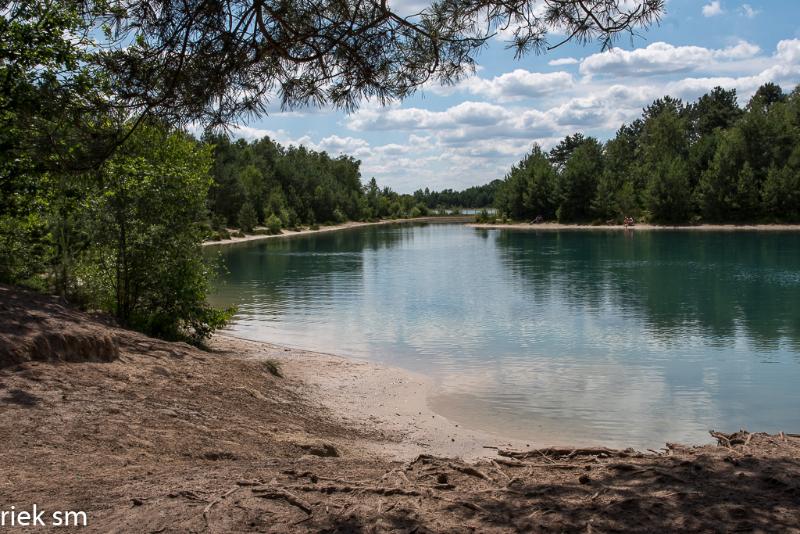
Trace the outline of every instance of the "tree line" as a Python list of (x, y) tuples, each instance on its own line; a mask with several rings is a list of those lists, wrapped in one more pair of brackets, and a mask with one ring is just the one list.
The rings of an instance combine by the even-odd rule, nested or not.
[(499, 181), (458, 191), (447, 189), (437, 192), (427, 188), (410, 194), (400, 194), (387, 187), (379, 187), (374, 177), (363, 185), (361, 178), (360, 161), (346, 155), (335, 157), (300, 146), (284, 147), (268, 137), (248, 142), (242, 139), (232, 141), (227, 135), (205, 135), (203, 143), (213, 146), (212, 183), (208, 195), (209, 223), (215, 237), (225, 238), (228, 228), (236, 228), (247, 234), (262, 225), (261, 231), (276, 233), (282, 229), (355, 221), (426, 216), (443, 209), (491, 207)]
[(768, 82), (759, 88), (743, 109), (738, 105), (736, 91), (716, 88), (689, 104), (668, 96), (657, 100), (644, 109), (641, 117), (620, 127), (613, 138), (604, 143), (579, 133), (566, 137), (547, 153), (538, 145), (508, 172), (496, 192), (495, 205), (502, 216), (517, 220), (540, 218), (565, 222), (621, 222), (625, 217), (665, 224), (785, 222), (800, 222), (800, 87), (787, 94), (777, 85)]

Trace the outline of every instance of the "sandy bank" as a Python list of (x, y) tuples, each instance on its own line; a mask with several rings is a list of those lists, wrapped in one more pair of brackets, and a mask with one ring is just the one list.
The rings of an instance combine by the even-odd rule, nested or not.
[(471, 215), (467, 216), (438, 216), (422, 217), (406, 219), (390, 219), (371, 222), (364, 222), (352, 221), (338, 225), (322, 226), (315, 230), (308, 228), (297, 231), (291, 231), (283, 229), (280, 234), (268, 235), (247, 235), (244, 237), (233, 237), (227, 240), (213, 241), (206, 241), (201, 244), (204, 246), (221, 246), (251, 241), (258, 241), (266, 239), (285, 238), (353, 229), (368, 226), (407, 223), (466, 223), (474, 221), (475, 217)]
[(337, 423), (365, 432), (378, 431), (385, 439), (360, 443), (363, 448), (376, 456), (405, 461), (424, 453), (472, 460), (496, 456), (495, 449), (501, 448), (530, 446), (530, 442), (512, 439), (489, 433), (466, 429), (438, 414), (429, 407), (428, 400), (433, 391), (433, 385), (426, 377), (401, 369), (370, 362), (258, 342), (249, 341), (226, 335), (216, 335), (211, 343), (214, 350), (233, 352), (245, 358), (262, 359), (275, 359), (281, 361), (286, 373), (301, 380), (306, 390), (320, 405), (337, 407), (332, 415)]
[(620, 231), (712, 231), (716, 232), (725, 231), (800, 232), (800, 225), (782, 224), (739, 225), (727, 224), (714, 224), (671, 226), (667, 225), (637, 224), (627, 228), (622, 225), (590, 225), (547, 223), (533, 224), (529, 223), (495, 224), (474, 223), (467, 226), (480, 229), (502, 229), (551, 231), (555, 230), (598, 231), (607, 231), (611, 230)]

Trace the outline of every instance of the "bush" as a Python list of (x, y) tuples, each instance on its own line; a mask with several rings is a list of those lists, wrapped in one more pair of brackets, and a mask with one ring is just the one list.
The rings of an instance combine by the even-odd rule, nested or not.
[(269, 233), (274, 235), (281, 233), (282, 223), (280, 219), (274, 213), (269, 216), (265, 222), (265, 226), (266, 226)]
[(104, 166), (100, 179), (83, 193), (87, 197), (82, 218), (89, 247), (83, 250), (76, 267), (76, 279), (81, 280), (81, 290), (90, 305), (112, 312), (121, 324), (167, 339), (183, 339), (198, 344), (231, 317), (233, 310), (217, 310), (207, 304), (206, 297), (218, 267), (205, 260), (200, 244), (207, 232), (200, 223), (205, 219), (206, 200), (210, 182), (208, 171), (211, 165), (211, 150), (198, 145), (188, 136), (179, 132), (170, 132), (155, 126), (141, 125)]
[(333, 212), (333, 216), (336, 223), (343, 223), (347, 221), (347, 217), (341, 209), (337, 207)]
[(490, 224), (494, 224), (496, 221), (496, 216), (489, 213), (485, 208), (477, 214), (476, 219), (476, 223)]

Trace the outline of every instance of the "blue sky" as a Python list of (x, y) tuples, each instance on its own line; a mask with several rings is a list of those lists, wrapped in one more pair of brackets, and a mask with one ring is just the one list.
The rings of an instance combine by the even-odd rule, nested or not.
[[(479, 68), (475, 75), (452, 87), (430, 86), (402, 102), (382, 108), (367, 102), (351, 115), (329, 109), (312, 109), (282, 113), (278, 111), (243, 125), (233, 135), (253, 139), (267, 135), (284, 144), (301, 144), (333, 154), (349, 153), (362, 161), (362, 179), (374, 178), (404, 194), (423, 187), (460, 189), (499, 178), (536, 143), (550, 149), (564, 135), (578, 131), (607, 140), (622, 123), (636, 118), (643, 107), (665, 93), (691, 101), (716, 85), (737, 89), (740, 104), (745, 104), (758, 85), (773, 80), (789, 90), (800, 81), (800, 3), (795, 0), (667, 0), (667, 13), (660, 23), (632, 41), (624, 36), (611, 52), (601, 53), (598, 45), (566, 45), (546, 55), (530, 55), (516, 61), (502, 39), (495, 39), (478, 57)], [(394, 4), (400, 11), (419, 7), (421, 0), (395, 0)]]

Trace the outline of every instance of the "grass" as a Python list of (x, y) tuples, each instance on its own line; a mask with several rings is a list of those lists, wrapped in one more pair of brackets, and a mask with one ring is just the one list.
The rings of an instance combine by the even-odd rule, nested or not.
[(263, 362), (264, 370), (274, 376), (280, 378), (284, 378), (281, 370), (281, 364), (278, 360), (268, 359)]

